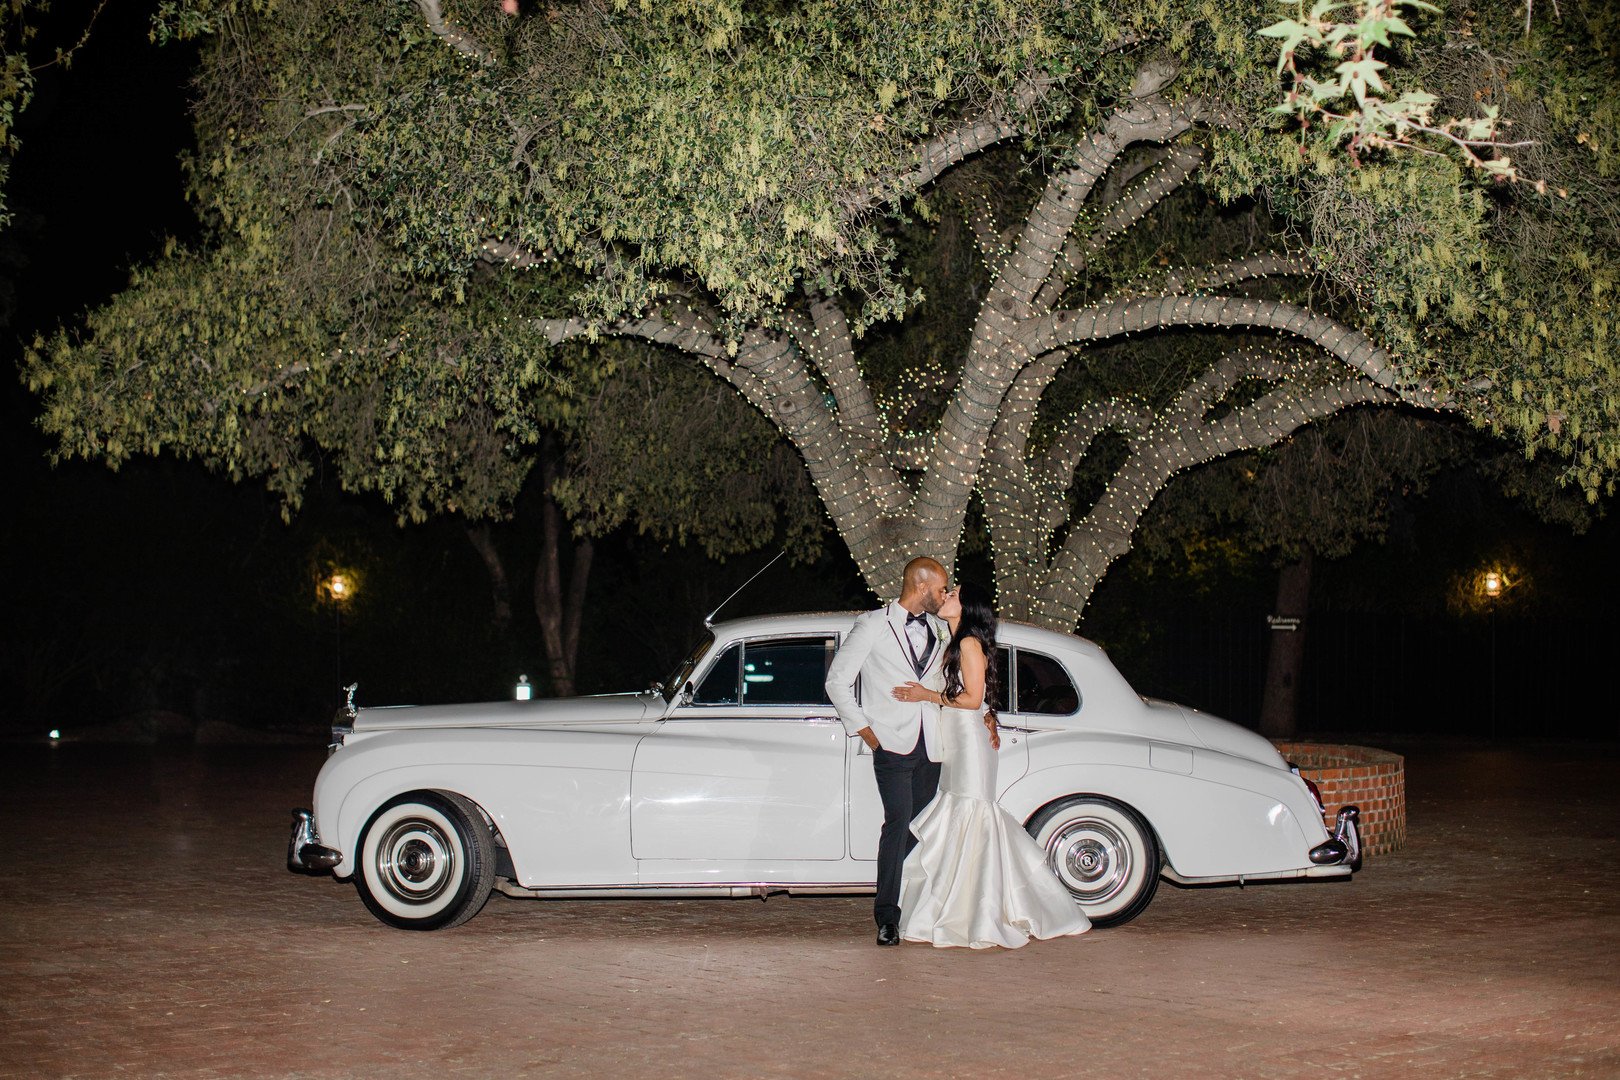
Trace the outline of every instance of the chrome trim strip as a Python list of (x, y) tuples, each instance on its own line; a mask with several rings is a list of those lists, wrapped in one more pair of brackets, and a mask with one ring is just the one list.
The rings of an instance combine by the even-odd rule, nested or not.
[(833, 894), (875, 892), (875, 882), (809, 882), (742, 881), (620, 883), (616, 884), (550, 884), (525, 886), (512, 881), (505, 884), (511, 887), (501, 889), (511, 895), (545, 895), (556, 894), (581, 895), (645, 895), (656, 892), (693, 893), (706, 890), (715, 891), (721, 895), (729, 895), (741, 890), (744, 895), (766, 890), (771, 893), (792, 892), (803, 894), (822, 892)]

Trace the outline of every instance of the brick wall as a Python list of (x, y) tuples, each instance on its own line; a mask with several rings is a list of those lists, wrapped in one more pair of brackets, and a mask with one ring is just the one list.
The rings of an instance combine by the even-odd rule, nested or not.
[(1331, 833), (1337, 810), (1347, 804), (1357, 805), (1361, 810), (1360, 824), (1364, 856), (1388, 854), (1404, 845), (1407, 833), (1403, 756), (1384, 751), (1355, 745), (1278, 742), (1276, 746), (1285, 759), (1299, 766), (1301, 773), (1318, 785), (1325, 808), (1324, 823)]

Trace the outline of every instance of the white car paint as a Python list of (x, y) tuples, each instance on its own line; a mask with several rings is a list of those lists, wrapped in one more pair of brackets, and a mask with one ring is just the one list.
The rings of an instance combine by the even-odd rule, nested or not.
[[(869, 754), (860, 740), (846, 736), (829, 705), (770, 706), (694, 704), (689, 694), (736, 642), (841, 636), (850, 628), (853, 612), (760, 617), (719, 624), (695, 668), (667, 692), (434, 707), (359, 708), (338, 738), (314, 788), (313, 830), (321, 845), (335, 851), (337, 877), (352, 876), (366, 823), (390, 798), (414, 791), (444, 791), (464, 796), (486, 815), (509, 853), (512, 877), (498, 886), (512, 895), (739, 893), (745, 891), (871, 892), (881, 814)], [(1229, 722), (1136, 694), (1097, 645), (1074, 636), (1009, 621), (1001, 625), (1000, 644), (1057, 660), (1079, 690), (1080, 707), (1068, 716), (1003, 711), (999, 777), (1001, 806), (1025, 823), (1054, 802), (1076, 796), (1100, 796), (1125, 804), (1146, 820), (1163, 848), (1164, 876), (1184, 883), (1349, 875), (1349, 865), (1313, 865), (1307, 853), (1330, 838), (1312, 794), (1266, 740)]]

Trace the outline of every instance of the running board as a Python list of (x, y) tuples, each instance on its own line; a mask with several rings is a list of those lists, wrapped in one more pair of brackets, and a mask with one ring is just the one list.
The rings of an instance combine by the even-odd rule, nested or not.
[(752, 898), (765, 899), (771, 895), (828, 896), (871, 895), (876, 891), (873, 883), (814, 883), (794, 884), (772, 883), (665, 883), (638, 885), (577, 885), (524, 887), (509, 879), (498, 877), (493, 885), (496, 890), (509, 897), (549, 899), (574, 898)]
[(1318, 865), (1298, 869), (1237, 875), (1225, 875), (1202, 877), (1181, 875), (1167, 865), (1162, 872), (1163, 879), (1184, 885), (1227, 884), (1243, 885), (1247, 882), (1312, 878), (1350, 877), (1353, 871), (1349, 865)]

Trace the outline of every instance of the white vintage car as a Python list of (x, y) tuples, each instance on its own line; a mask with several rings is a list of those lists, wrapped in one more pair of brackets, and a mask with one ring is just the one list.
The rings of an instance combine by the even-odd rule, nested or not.
[[(295, 810), (288, 865), (295, 870), (353, 878), (365, 907), (389, 926), (426, 930), (456, 926), (478, 913), (493, 888), (513, 897), (678, 897), (872, 893), (882, 812), (866, 744), (847, 735), (824, 694), (825, 674), (853, 613), (767, 616), (716, 624), (668, 682), (641, 693), (450, 706), (347, 709), (339, 715), (328, 760), (317, 778), (312, 811)], [(1340, 809), (1334, 837), (1325, 830), (1319, 794), (1264, 738), (1229, 722), (1136, 694), (1095, 644), (1074, 636), (1009, 621), (999, 631), (1002, 679), (999, 802), (1037, 839), (1051, 868), (1098, 927), (1125, 923), (1146, 909), (1161, 877), (1187, 884), (1349, 876), (1360, 864), (1356, 808)]]

